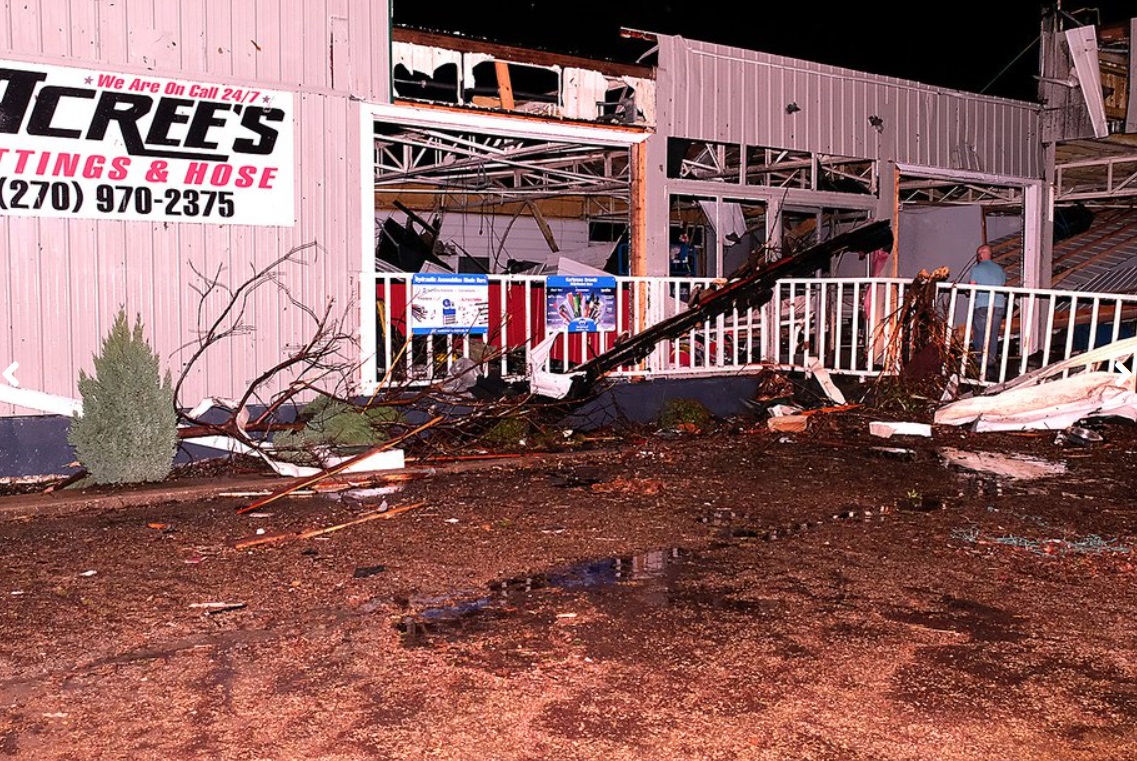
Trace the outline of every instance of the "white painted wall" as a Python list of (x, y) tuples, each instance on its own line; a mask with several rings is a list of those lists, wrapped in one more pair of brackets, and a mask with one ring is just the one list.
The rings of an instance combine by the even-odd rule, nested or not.
[[(308, 266), (285, 268), (282, 274), (295, 296), (318, 310), (331, 298), (344, 310), (357, 299), (362, 247), (359, 103), (389, 101), (389, 4), (370, 0), (113, 0), (25, 0), (0, 3), (0, 59), (67, 66), (128, 75), (160, 77), (291, 92), (294, 104), (294, 224), (288, 227), (82, 219), (50, 219), (0, 213), (0, 321), (0, 369), (17, 360), (22, 387), (76, 397), (78, 370), (93, 371), (92, 359), (120, 306), (142, 317), (148, 339), (176, 376), (188, 355), (182, 347), (196, 336), (198, 299), (191, 289), (192, 271), (221, 272), (224, 284), (234, 286), (293, 246), (316, 241), (321, 249)], [(257, 329), (210, 353), (190, 380), (183, 401), (193, 405), (204, 395), (230, 396), (242, 390), (256, 374), (280, 361), (292, 346), (307, 336), (308, 323), (283, 295), (265, 289), (258, 293), (245, 320)], [(35, 411), (1, 404), (0, 415), (27, 414)]]

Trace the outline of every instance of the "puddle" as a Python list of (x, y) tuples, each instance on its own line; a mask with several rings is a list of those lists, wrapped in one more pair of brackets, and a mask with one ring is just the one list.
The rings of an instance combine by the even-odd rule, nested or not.
[[(403, 644), (407, 647), (429, 646), (433, 638), (457, 632), (466, 623), (474, 619), (484, 622), (506, 614), (506, 607), (518, 599), (549, 589), (564, 589), (588, 592), (620, 584), (640, 586), (649, 592), (648, 599), (656, 604), (666, 604), (672, 573), (678, 562), (687, 557), (687, 552), (679, 548), (669, 548), (636, 555), (595, 559), (546, 573), (505, 579), (492, 583), (485, 592), (415, 601), (423, 607), (413, 614), (405, 616), (398, 626), (403, 635)], [(664, 594), (659, 594), (661, 580)]]
[[(718, 611), (728, 610), (748, 615), (767, 615), (774, 605), (767, 601), (734, 600), (729, 592), (703, 593), (683, 591), (683, 599), (677, 599), (674, 591), (681, 563), (689, 570), (706, 570), (706, 557), (695, 566), (693, 554), (679, 548), (669, 548), (636, 555), (602, 558), (539, 574), (506, 578), (492, 583), (485, 589), (464, 590), (442, 597), (411, 600), (413, 612), (405, 615), (397, 626), (405, 647), (429, 647), (434, 639), (468, 636), (484, 629), (505, 616), (517, 614), (523, 599), (532, 607), (533, 596), (543, 590), (560, 589), (595, 594), (617, 585), (633, 594), (619, 601), (626, 615), (632, 606), (648, 609), (681, 605)], [(877, 522), (885, 520), (887, 513), (848, 504), (837, 512), (810, 520), (771, 525), (756, 523), (756, 516), (724, 508), (714, 509), (700, 519), (727, 545), (735, 544), (736, 540), (755, 539), (772, 542), (791, 538), (827, 525)], [(938, 498), (930, 498), (920, 502), (941, 510), (945, 504)]]

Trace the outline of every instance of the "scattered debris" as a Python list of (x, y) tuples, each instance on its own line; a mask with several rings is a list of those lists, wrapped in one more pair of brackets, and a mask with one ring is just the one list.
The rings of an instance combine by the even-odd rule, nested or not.
[(894, 435), (907, 435), (928, 437), (932, 435), (931, 426), (927, 424), (910, 422), (897, 422), (871, 421), (869, 429), (871, 435), (889, 439)]
[(779, 417), (795, 415), (799, 414), (803, 411), (801, 407), (787, 404), (774, 404), (768, 408), (768, 412), (771, 417)]
[(603, 481), (603, 476), (599, 468), (590, 468), (586, 467), (562, 473), (558, 472), (552, 472), (548, 473), (550, 485), (559, 488), (567, 488), (590, 487)]
[(973, 422), (975, 431), (1001, 431), (1034, 429), (1055, 430), (1069, 428), (1085, 418), (1117, 415), (1137, 422), (1137, 378), (1128, 366), (1137, 349), (1137, 338), (1128, 338), (1090, 350), (1032, 371), (988, 389), (984, 394), (952, 402), (936, 411), (935, 423), (957, 425)]
[(330, 493), (328, 497), (334, 500), (349, 500), (359, 502), (366, 501), (380, 496), (384, 496), (401, 491), (404, 487), (401, 484), (381, 487), (348, 489), (342, 491)]
[(828, 370), (826, 370), (820, 360), (815, 360), (808, 369), (808, 374), (815, 378), (822, 389), (831, 400), (837, 405), (846, 405), (847, 401), (843, 394), (830, 377)]
[(983, 545), (1001, 545), (1024, 549), (1032, 553), (1047, 556), (1057, 556), (1073, 554), (1129, 554), (1134, 550), (1115, 539), (1104, 539), (1097, 535), (1089, 535), (1082, 539), (1053, 538), (1040, 540), (1012, 535), (995, 536), (985, 539), (977, 528), (958, 529), (953, 532), (954, 537), (963, 541)]
[(793, 415), (783, 415), (770, 417), (767, 421), (768, 430), (782, 432), (803, 432), (807, 429), (809, 417), (803, 414), (795, 414)]
[(1103, 442), (1103, 438), (1101, 434), (1089, 428), (1078, 426), (1071, 426), (1073, 427), (1060, 432), (1056, 438), (1056, 444), (1072, 443), (1078, 446), (1087, 446)]
[(916, 454), (914, 450), (906, 448), (886, 447), (871, 447), (867, 449), (871, 453), (879, 455), (890, 459), (894, 459), (904, 461), (909, 461), (914, 459)]
[(532, 348), (528, 362), (528, 370), (530, 389), (534, 394), (554, 399), (564, 399), (569, 395), (575, 381), (584, 376), (584, 372), (576, 372), (564, 374), (548, 372), (547, 368), (554, 343), (561, 337), (561, 333), (552, 333)]
[(664, 488), (664, 482), (658, 479), (644, 478), (626, 478), (621, 475), (608, 482), (596, 483), (591, 485), (591, 490), (598, 493), (615, 493), (645, 495), (656, 494)]
[(202, 603), (193, 603), (188, 606), (192, 608), (206, 609), (205, 615), (215, 615), (226, 612), (242, 609), (246, 607), (247, 603), (207, 602)]
[[(810, 275), (838, 255), (847, 251), (860, 251), (891, 246), (894, 239), (889, 220), (878, 220), (861, 225), (796, 254), (786, 255), (772, 262), (763, 263), (700, 299), (697, 305), (653, 325), (582, 364), (572, 375), (584, 375), (580, 384), (582, 390), (617, 368), (636, 364), (650, 355), (661, 341), (680, 337), (699, 324), (738, 309), (752, 309), (767, 303), (773, 296), (773, 284), (783, 278)], [(547, 395), (559, 398), (566, 397), (574, 379), (568, 378)], [(530, 372), (544, 368), (531, 366)]]

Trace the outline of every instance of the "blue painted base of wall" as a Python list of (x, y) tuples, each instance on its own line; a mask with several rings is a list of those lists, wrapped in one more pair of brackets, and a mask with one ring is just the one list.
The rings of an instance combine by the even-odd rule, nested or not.
[(9, 477), (71, 474), (77, 470), (68, 464), (75, 460), (74, 453), (67, 440), (70, 418), (62, 416), (28, 416), (0, 418), (0, 477)]
[[(754, 397), (757, 381), (752, 375), (725, 378), (663, 379), (634, 383), (616, 383), (572, 411), (564, 421), (564, 427), (586, 431), (622, 423), (649, 424), (656, 420), (667, 401), (680, 398), (697, 400), (718, 418), (728, 418), (747, 411), (745, 401)], [(0, 477), (19, 477), (72, 474), (77, 470), (69, 464), (75, 461), (75, 453), (66, 440), (70, 419), (62, 416), (29, 416), (25, 417), (0, 418)], [(200, 446), (183, 446), (174, 462), (182, 463), (223, 454)], [(409, 418), (425, 420), (430, 416), (424, 411), (418, 411)], [(460, 405), (449, 409), (450, 414), (460, 415), (465, 411)]]
[(574, 411), (564, 420), (567, 427), (582, 430), (591, 430), (624, 422), (649, 424), (657, 420), (666, 403), (673, 399), (692, 399), (702, 403), (715, 417), (728, 418), (747, 412), (746, 401), (754, 398), (758, 382), (754, 376), (678, 379), (660, 379), (643, 382), (614, 384)]

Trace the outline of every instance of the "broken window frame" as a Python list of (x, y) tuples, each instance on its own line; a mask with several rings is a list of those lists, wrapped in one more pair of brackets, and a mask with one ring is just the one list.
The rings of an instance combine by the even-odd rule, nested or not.
[[(503, 115), (488, 115), (402, 105), (362, 104), (360, 122), (361, 194), (364, 209), (375, 209), (378, 181), (389, 191), (409, 181), (440, 180), (439, 172), (451, 170), (459, 160), (483, 161), (487, 193), (508, 194), (517, 202), (550, 197), (549, 185), (556, 181), (567, 187), (555, 190), (584, 198), (579, 218), (585, 226), (594, 217), (611, 221), (616, 210), (631, 218), (631, 148), (646, 139), (648, 133), (599, 125), (576, 124)], [(391, 358), (391, 346), (379, 346), (380, 332), (376, 316), (380, 301), (376, 288), (385, 275), (409, 280), (412, 273), (385, 274), (377, 268), (375, 243), (378, 222), (374, 213), (362, 215), (360, 297), (361, 387), (365, 393), (373, 393), (380, 383), (379, 354)], [(526, 156), (510, 155), (509, 149), (529, 150)], [(591, 152), (593, 164), (577, 160)], [(441, 189), (452, 196), (456, 188), (448, 184)], [(376, 125), (380, 125), (380, 144), (376, 143)], [(431, 188), (412, 188), (404, 190), (420, 192)]]

